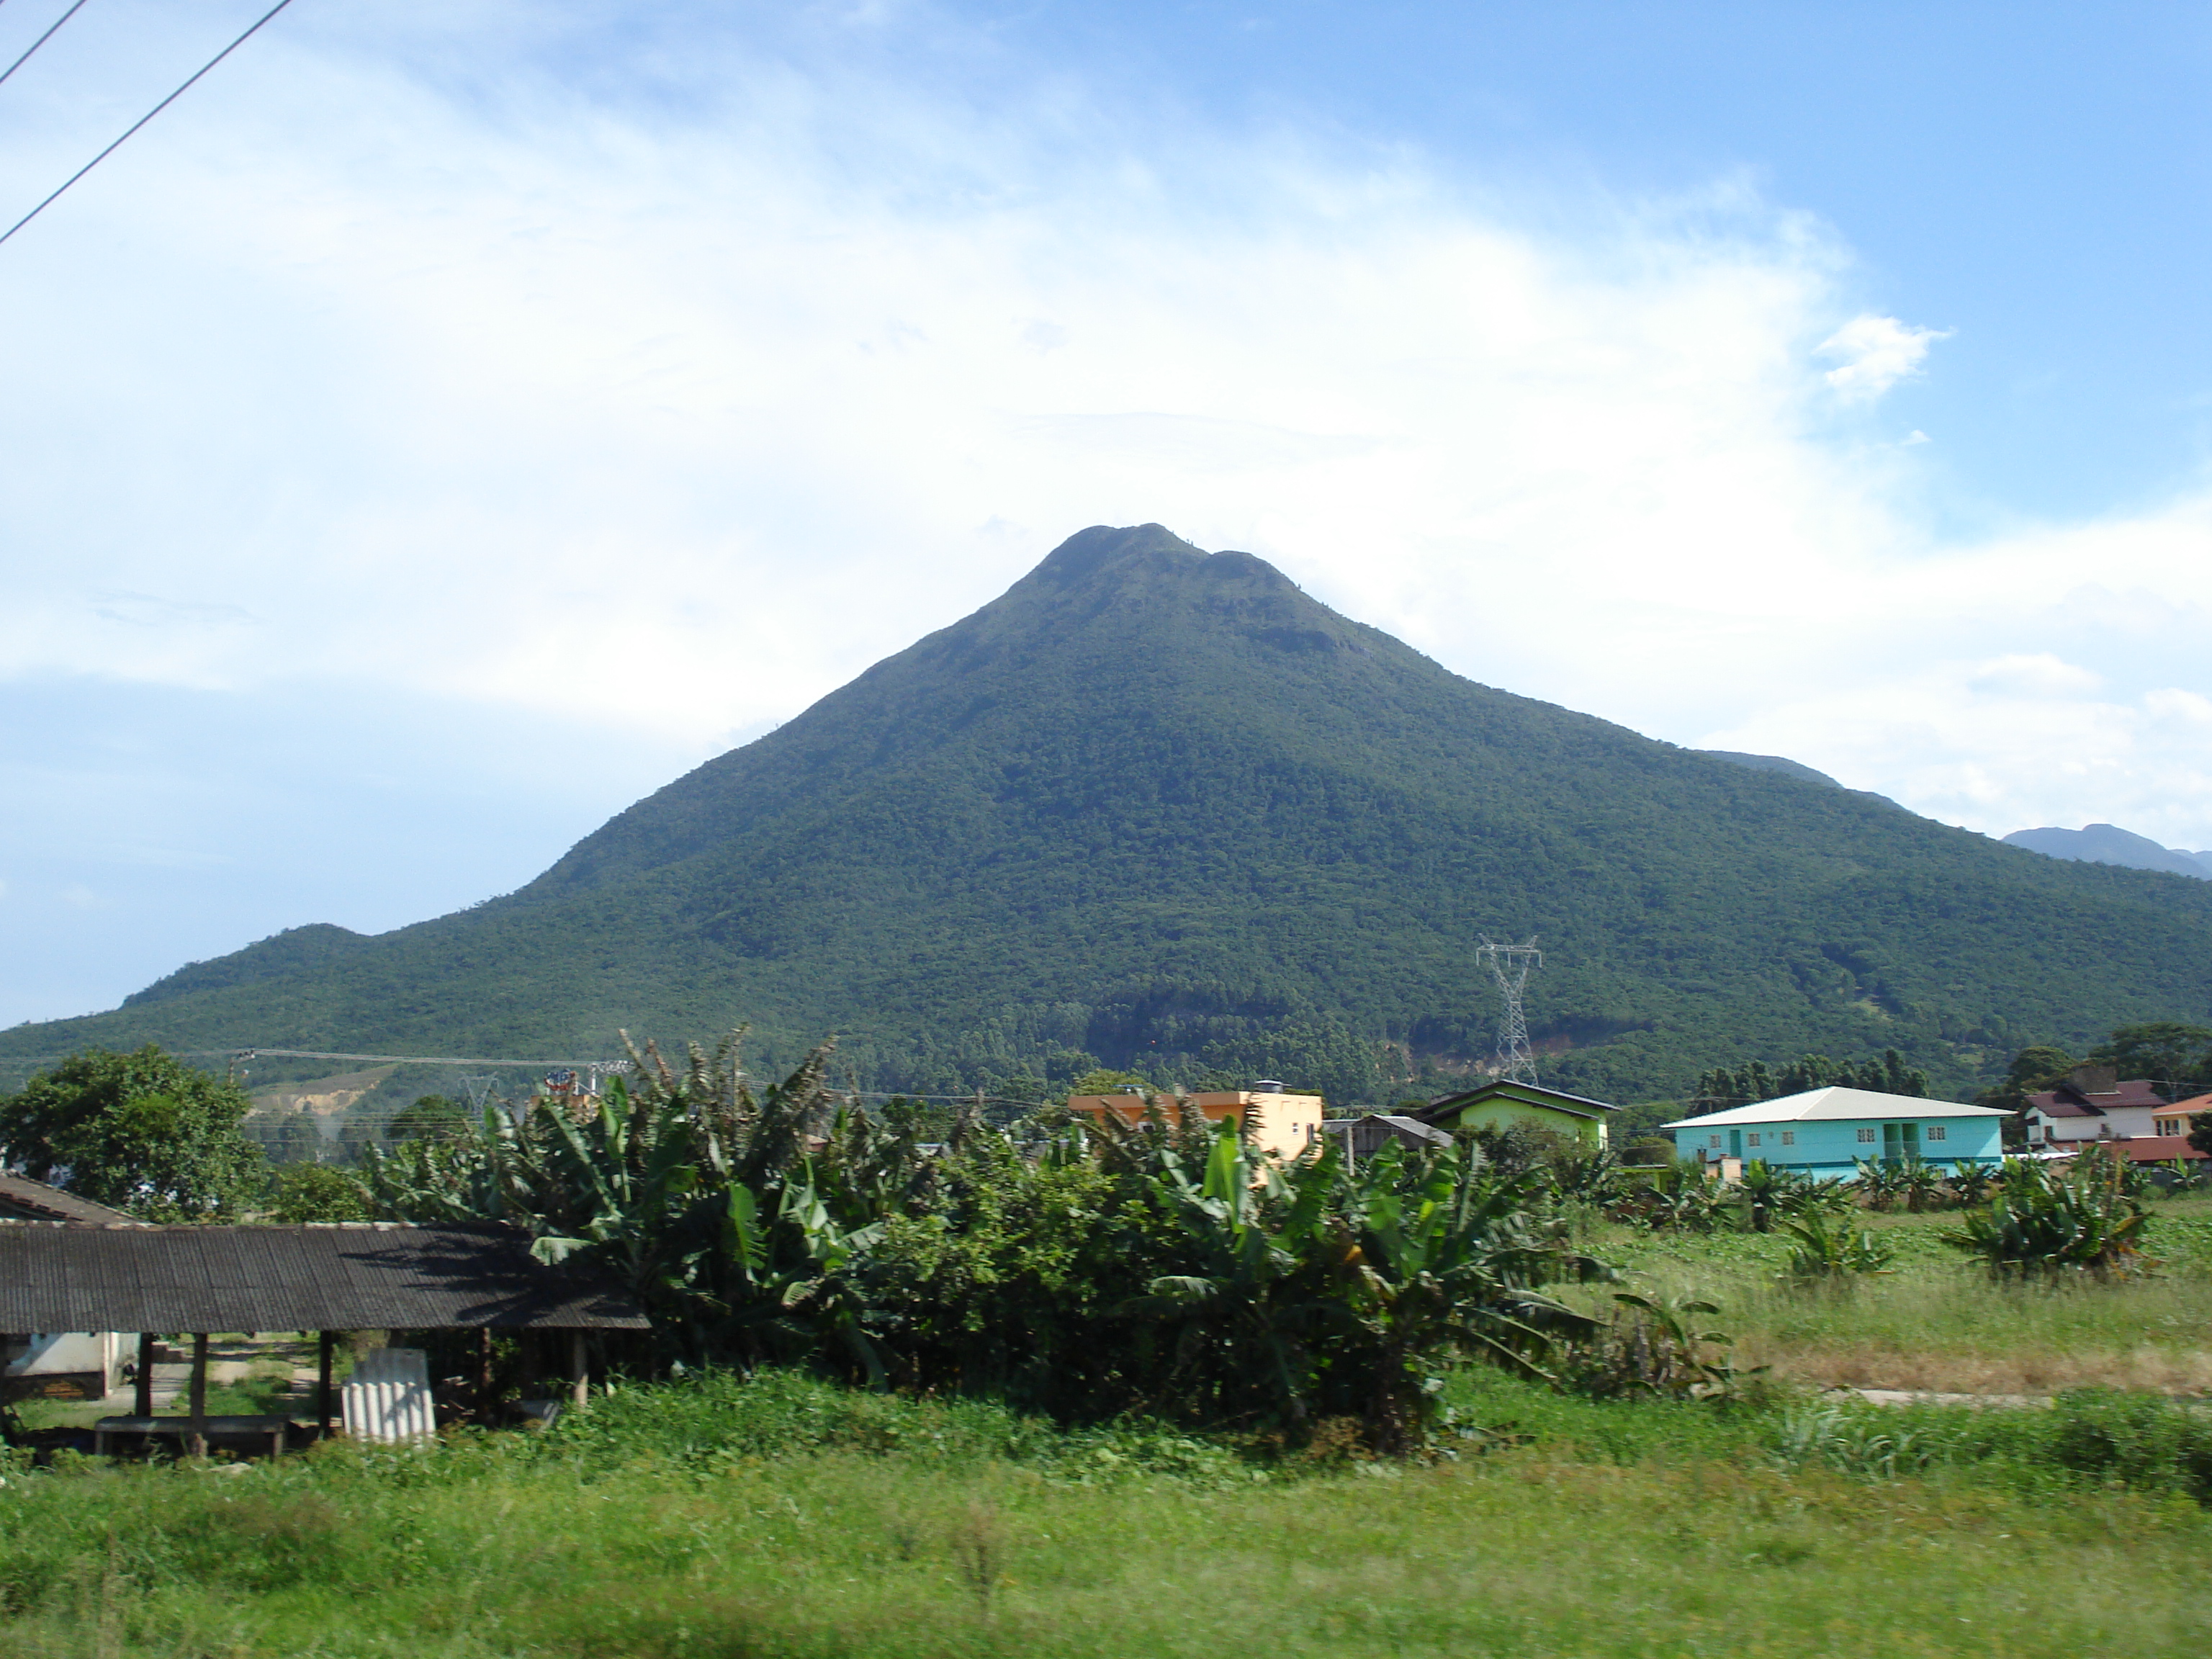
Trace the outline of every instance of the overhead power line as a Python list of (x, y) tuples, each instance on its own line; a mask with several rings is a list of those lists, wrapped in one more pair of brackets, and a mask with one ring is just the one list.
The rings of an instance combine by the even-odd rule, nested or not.
[[(300, 1050), (242, 1045), (234, 1048), (169, 1051), (174, 1059), (306, 1059), (386, 1064), (514, 1067), (537, 1071), (568, 1071), (608, 1073), (627, 1066), (628, 1061), (531, 1060), (476, 1057), (441, 1057)], [(927, 1095), (908, 1091), (873, 1091), (835, 1089), (834, 1093), (846, 1098), (863, 1100), (901, 1099), (1030, 1107), (1036, 1103), (1023, 1097), (996, 1097), (972, 1092), (951, 1095)], [(0, 1071), (17, 1071), (59, 1062), (75, 1056), (59, 1055), (0, 1057)], [(477, 1103), (495, 1079), (464, 1078), (462, 1081)]]
[[(555, 1060), (465, 1057), (440, 1057), (309, 1051), (241, 1045), (234, 1048), (171, 1051), (173, 1059), (226, 1058), (292, 1058), (420, 1065), (509, 1066), (533, 1069), (605, 1070), (610, 1062), (603, 1060)], [(0, 1065), (13, 1068), (58, 1063), (73, 1057), (70, 1054), (0, 1058)]]
[(7, 241), (67, 191), (292, 3), (292, 0), (277, 0), (277, 3), (112, 143), (0, 235), (0, 245)]
[(3, 83), (86, 3), (88, 0), (75, 0), (66, 11), (42, 33), (3, 71), (0, 71), (0, 83)]

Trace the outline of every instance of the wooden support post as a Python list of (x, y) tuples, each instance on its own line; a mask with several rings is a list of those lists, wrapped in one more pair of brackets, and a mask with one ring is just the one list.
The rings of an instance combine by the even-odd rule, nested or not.
[(479, 1334), (475, 1402), (477, 1421), (488, 1425), (491, 1422), (493, 1403), (494, 1355), (493, 1333), (489, 1326), (480, 1328)]
[(333, 1391), (335, 1334), (325, 1329), (319, 1334), (319, 1352), (317, 1391), (317, 1437), (319, 1440), (329, 1434), (334, 1404)]
[(205, 1432), (207, 1370), (210, 1338), (206, 1333), (198, 1333), (193, 1335), (193, 1354), (189, 1386), (189, 1435), (187, 1443), (190, 1455), (204, 1459), (208, 1452)]
[(571, 1332), (570, 1352), (570, 1368), (573, 1378), (572, 1400), (574, 1408), (580, 1410), (589, 1403), (589, 1376), (587, 1364), (586, 1334), (581, 1328)]
[(133, 1413), (139, 1418), (150, 1418), (153, 1413), (154, 1356), (158, 1344), (157, 1334), (141, 1332), (138, 1336), (137, 1370), (134, 1388)]

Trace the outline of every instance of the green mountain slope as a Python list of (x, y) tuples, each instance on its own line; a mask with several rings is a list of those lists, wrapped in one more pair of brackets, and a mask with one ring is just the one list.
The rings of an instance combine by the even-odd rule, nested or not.
[(1549, 1081), (1620, 1097), (1668, 1094), (1717, 1060), (1896, 1047), (1954, 1089), (2030, 1038), (2080, 1039), (2128, 1019), (2212, 1015), (2212, 883), (2048, 859), (1921, 819), (1873, 796), (1672, 747), (1601, 720), (1462, 680), (1393, 638), (1334, 614), (1255, 556), (1202, 553), (1151, 526), (1078, 534), (994, 603), (877, 665), (770, 735), (706, 764), (620, 814), (519, 893), (374, 939), (305, 928), (169, 977), (106, 1015), (6, 1032), (0, 1054), (52, 1053), (94, 1041), (486, 1054), (611, 1052), (615, 1028), (686, 1036), (750, 1019), (773, 1061), (829, 1030), (875, 1085), (950, 1090), (1110, 1063), (1173, 1073), (1271, 1072), (1358, 1099), (1464, 1072), (1489, 1051), (1496, 1002), (1471, 953), (1479, 935), (1540, 937), (1547, 955), (1528, 1005)]

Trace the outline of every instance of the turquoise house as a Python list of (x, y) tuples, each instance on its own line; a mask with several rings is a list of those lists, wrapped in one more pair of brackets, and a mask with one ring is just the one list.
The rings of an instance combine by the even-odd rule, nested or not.
[(2007, 1110), (1842, 1087), (1828, 1087), (1668, 1123), (1679, 1157), (1717, 1162), (1724, 1158), (1768, 1164), (1817, 1176), (1849, 1176), (1863, 1158), (1895, 1164), (1916, 1157), (1929, 1163), (1950, 1164), (1964, 1160), (1992, 1165), (2002, 1162), (2001, 1125)]

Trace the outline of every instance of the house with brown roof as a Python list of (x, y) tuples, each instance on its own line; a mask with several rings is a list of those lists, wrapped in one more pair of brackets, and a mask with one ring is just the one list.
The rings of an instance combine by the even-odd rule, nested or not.
[(2170, 1103), (2144, 1079), (2120, 1080), (2112, 1068), (2085, 1066), (2077, 1067), (2052, 1089), (2027, 1097), (2024, 1115), (2030, 1147), (2049, 1151), (2063, 1150), (2079, 1142), (2187, 1135), (2190, 1111), (2186, 1105)]

